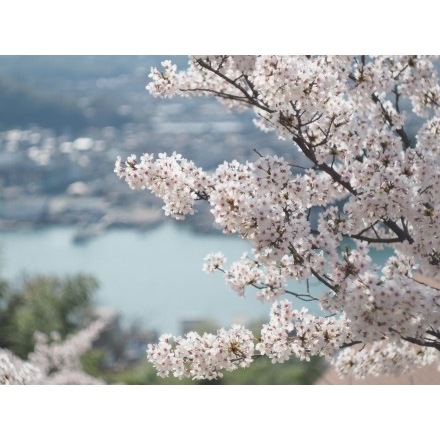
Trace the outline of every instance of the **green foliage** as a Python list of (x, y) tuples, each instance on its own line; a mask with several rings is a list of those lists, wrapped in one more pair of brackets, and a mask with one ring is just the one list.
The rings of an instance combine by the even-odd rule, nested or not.
[(101, 373), (101, 369), (100, 366), (105, 356), (105, 349), (92, 349), (81, 356), (80, 360), (83, 368), (84, 372), (90, 375), (95, 377), (99, 377)]
[(7, 294), (9, 286), (8, 282), (5, 280), (0, 278), (0, 315), (1, 317), (2, 308), (5, 301), (5, 298)]
[(311, 358), (310, 362), (300, 361), (294, 359), (282, 364), (272, 364), (270, 359), (264, 357), (254, 361), (252, 365), (247, 369), (240, 369), (234, 372), (226, 372), (221, 382), (228, 385), (307, 385), (312, 384), (319, 378), (323, 371), (324, 365), (322, 358)]
[(1, 311), (0, 332), (0, 346), (7, 348), (24, 359), (34, 349), (34, 332), (38, 331), (48, 334), (53, 331), (57, 331), (64, 337), (86, 325), (92, 314), (92, 300), (94, 293), (98, 287), (98, 282), (94, 277), (82, 274), (63, 278), (52, 276), (40, 276), (25, 278), (19, 287), (14, 289), (10, 288), (4, 293)]

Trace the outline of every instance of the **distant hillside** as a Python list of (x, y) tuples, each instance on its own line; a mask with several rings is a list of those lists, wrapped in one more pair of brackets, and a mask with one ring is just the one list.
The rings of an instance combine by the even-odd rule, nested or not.
[[(0, 56), (0, 130), (15, 128), (26, 128), (32, 123), (44, 128), (50, 128), (59, 133), (66, 131), (80, 132), (91, 126), (100, 127), (112, 125), (118, 127), (133, 120), (129, 115), (120, 114), (118, 110), (119, 106), (126, 103), (130, 90), (125, 89), (123, 84), (101, 89), (96, 85), (101, 80), (109, 80), (129, 76), (138, 80), (129, 82), (131, 87), (146, 95), (145, 86), (149, 69), (153, 65), (159, 65), (165, 56)], [(87, 105), (80, 105), (80, 99), (87, 98)], [(179, 62), (186, 62), (186, 57), (179, 56)]]
[(133, 74), (137, 68), (144, 68), (148, 72), (151, 66), (160, 66), (160, 62), (166, 59), (171, 59), (178, 64), (179, 68), (185, 68), (187, 64), (187, 56), (155, 55), (110, 55), (53, 55), (49, 56), (31, 55), (21, 56), (0, 56), (0, 77), (9, 77), (21, 83), (45, 85), (69, 81), (81, 81), (102, 78), (108, 78), (126, 74)]
[(47, 128), (53, 128), (59, 131), (69, 127), (74, 130), (78, 130), (88, 124), (87, 118), (78, 106), (74, 103), (57, 97), (39, 93), (33, 90), (28, 86), (6, 79), (0, 78), (0, 129), (21, 128), (34, 124)]

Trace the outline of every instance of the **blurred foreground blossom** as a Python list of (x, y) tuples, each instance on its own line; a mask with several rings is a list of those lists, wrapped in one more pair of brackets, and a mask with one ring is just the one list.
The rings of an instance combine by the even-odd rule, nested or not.
[(33, 352), (29, 354), (27, 361), (23, 361), (8, 350), (0, 348), (0, 384), (23, 385), (29, 384), (66, 385), (97, 385), (105, 383), (83, 372), (79, 357), (90, 349), (93, 343), (108, 324), (108, 319), (100, 317), (86, 328), (73, 335), (69, 335), (66, 340), (61, 341), (58, 334), (54, 332), (50, 338), (46, 335), (38, 332), (35, 334), (36, 344)]

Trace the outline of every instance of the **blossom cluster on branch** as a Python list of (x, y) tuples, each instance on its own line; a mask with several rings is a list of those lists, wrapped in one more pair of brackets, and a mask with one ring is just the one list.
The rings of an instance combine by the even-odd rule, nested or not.
[(23, 385), (32, 384), (57, 385), (84, 385), (103, 384), (104, 382), (85, 373), (82, 369), (80, 361), (80, 356), (91, 349), (93, 343), (109, 323), (108, 318), (100, 317), (84, 329), (75, 334), (70, 335), (62, 342), (58, 333), (54, 332), (49, 336), (38, 332), (35, 334), (36, 344), (33, 352), (28, 355), (27, 361), (23, 361), (9, 350), (0, 348), (0, 384)]
[[(440, 363), (440, 291), (413, 278), (416, 271), (433, 278), (440, 275), (440, 89), (434, 56), (190, 56), (187, 70), (179, 72), (170, 61), (163, 61), (161, 70), (153, 67), (147, 89), (153, 95), (168, 98), (178, 95), (188, 97), (207, 95), (216, 97), (231, 110), (254, 110), (256, 126), (287, 141), (284, 157), (256, 154), (255, 161), (222, 163), (214, 172), (206, 172), (179, 154), (117, 158), (114, 172), (133, 189), (147, 189), (164, 200), (164, 213), (180, 221), (195, 212), (196, 203), (209, 203), (214, 220), (226, 234), (236, 234), (252, 244), (252, 253), (224, 269), (225, 260), (218, 252), (207, 257), (203, 267), (207, 272), (222, 271), (228, 285), (240, 295), (253, 287), (259, 299), (273, 304), (270, 320), (256, 337), (241, 327), (222, 329), (215, 335), (188, 334), (185, 338), (166, 336), (148, 349), (148, 358), (163, 376), (172, 373), (178, 377), (215, 378), (222, 371), (248, 366), (255, 357), (266, 354), (275, 362), (283, 362), (293, 355), (306, 360), (312, 355), (324, 355), (341, 366), (341, 359), (355, 359), (343, 365), (357, 365), (350, 370), (360, 375), (402, 371), (401, 367), (391, 368), (393, 362), (408, 369), (426, 363)], [(312, 316), (304, 311), (294, 311), (282, 295), (291, 295), (307, 301), (319, 301), (323, 316)], [(319, 282), (322, 287), (306, 294), (288, 290), (288, 280)], [(371, 249), (385, 246), (395, 252), (381, 268), (371, 257)], [(354, 355), (354, 345), (373, 343), (373, 349)], [(303, 168), (294, 163), (298, 152), (306, 158), (309, 166)], [(350, 369), (345, 367), (338, 370), (346, 374)]]

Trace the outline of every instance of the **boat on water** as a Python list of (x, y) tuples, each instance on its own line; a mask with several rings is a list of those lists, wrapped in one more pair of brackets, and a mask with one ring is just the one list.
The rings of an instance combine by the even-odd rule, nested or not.
[(103, 232), (105, 228), (104, 224), (98, 223), (90, 223), (84, 224), (78, 226), (74, 234), (72, 239), (75, 244), (83, 244), (87, 242), (91, 239), (97, 236)]

